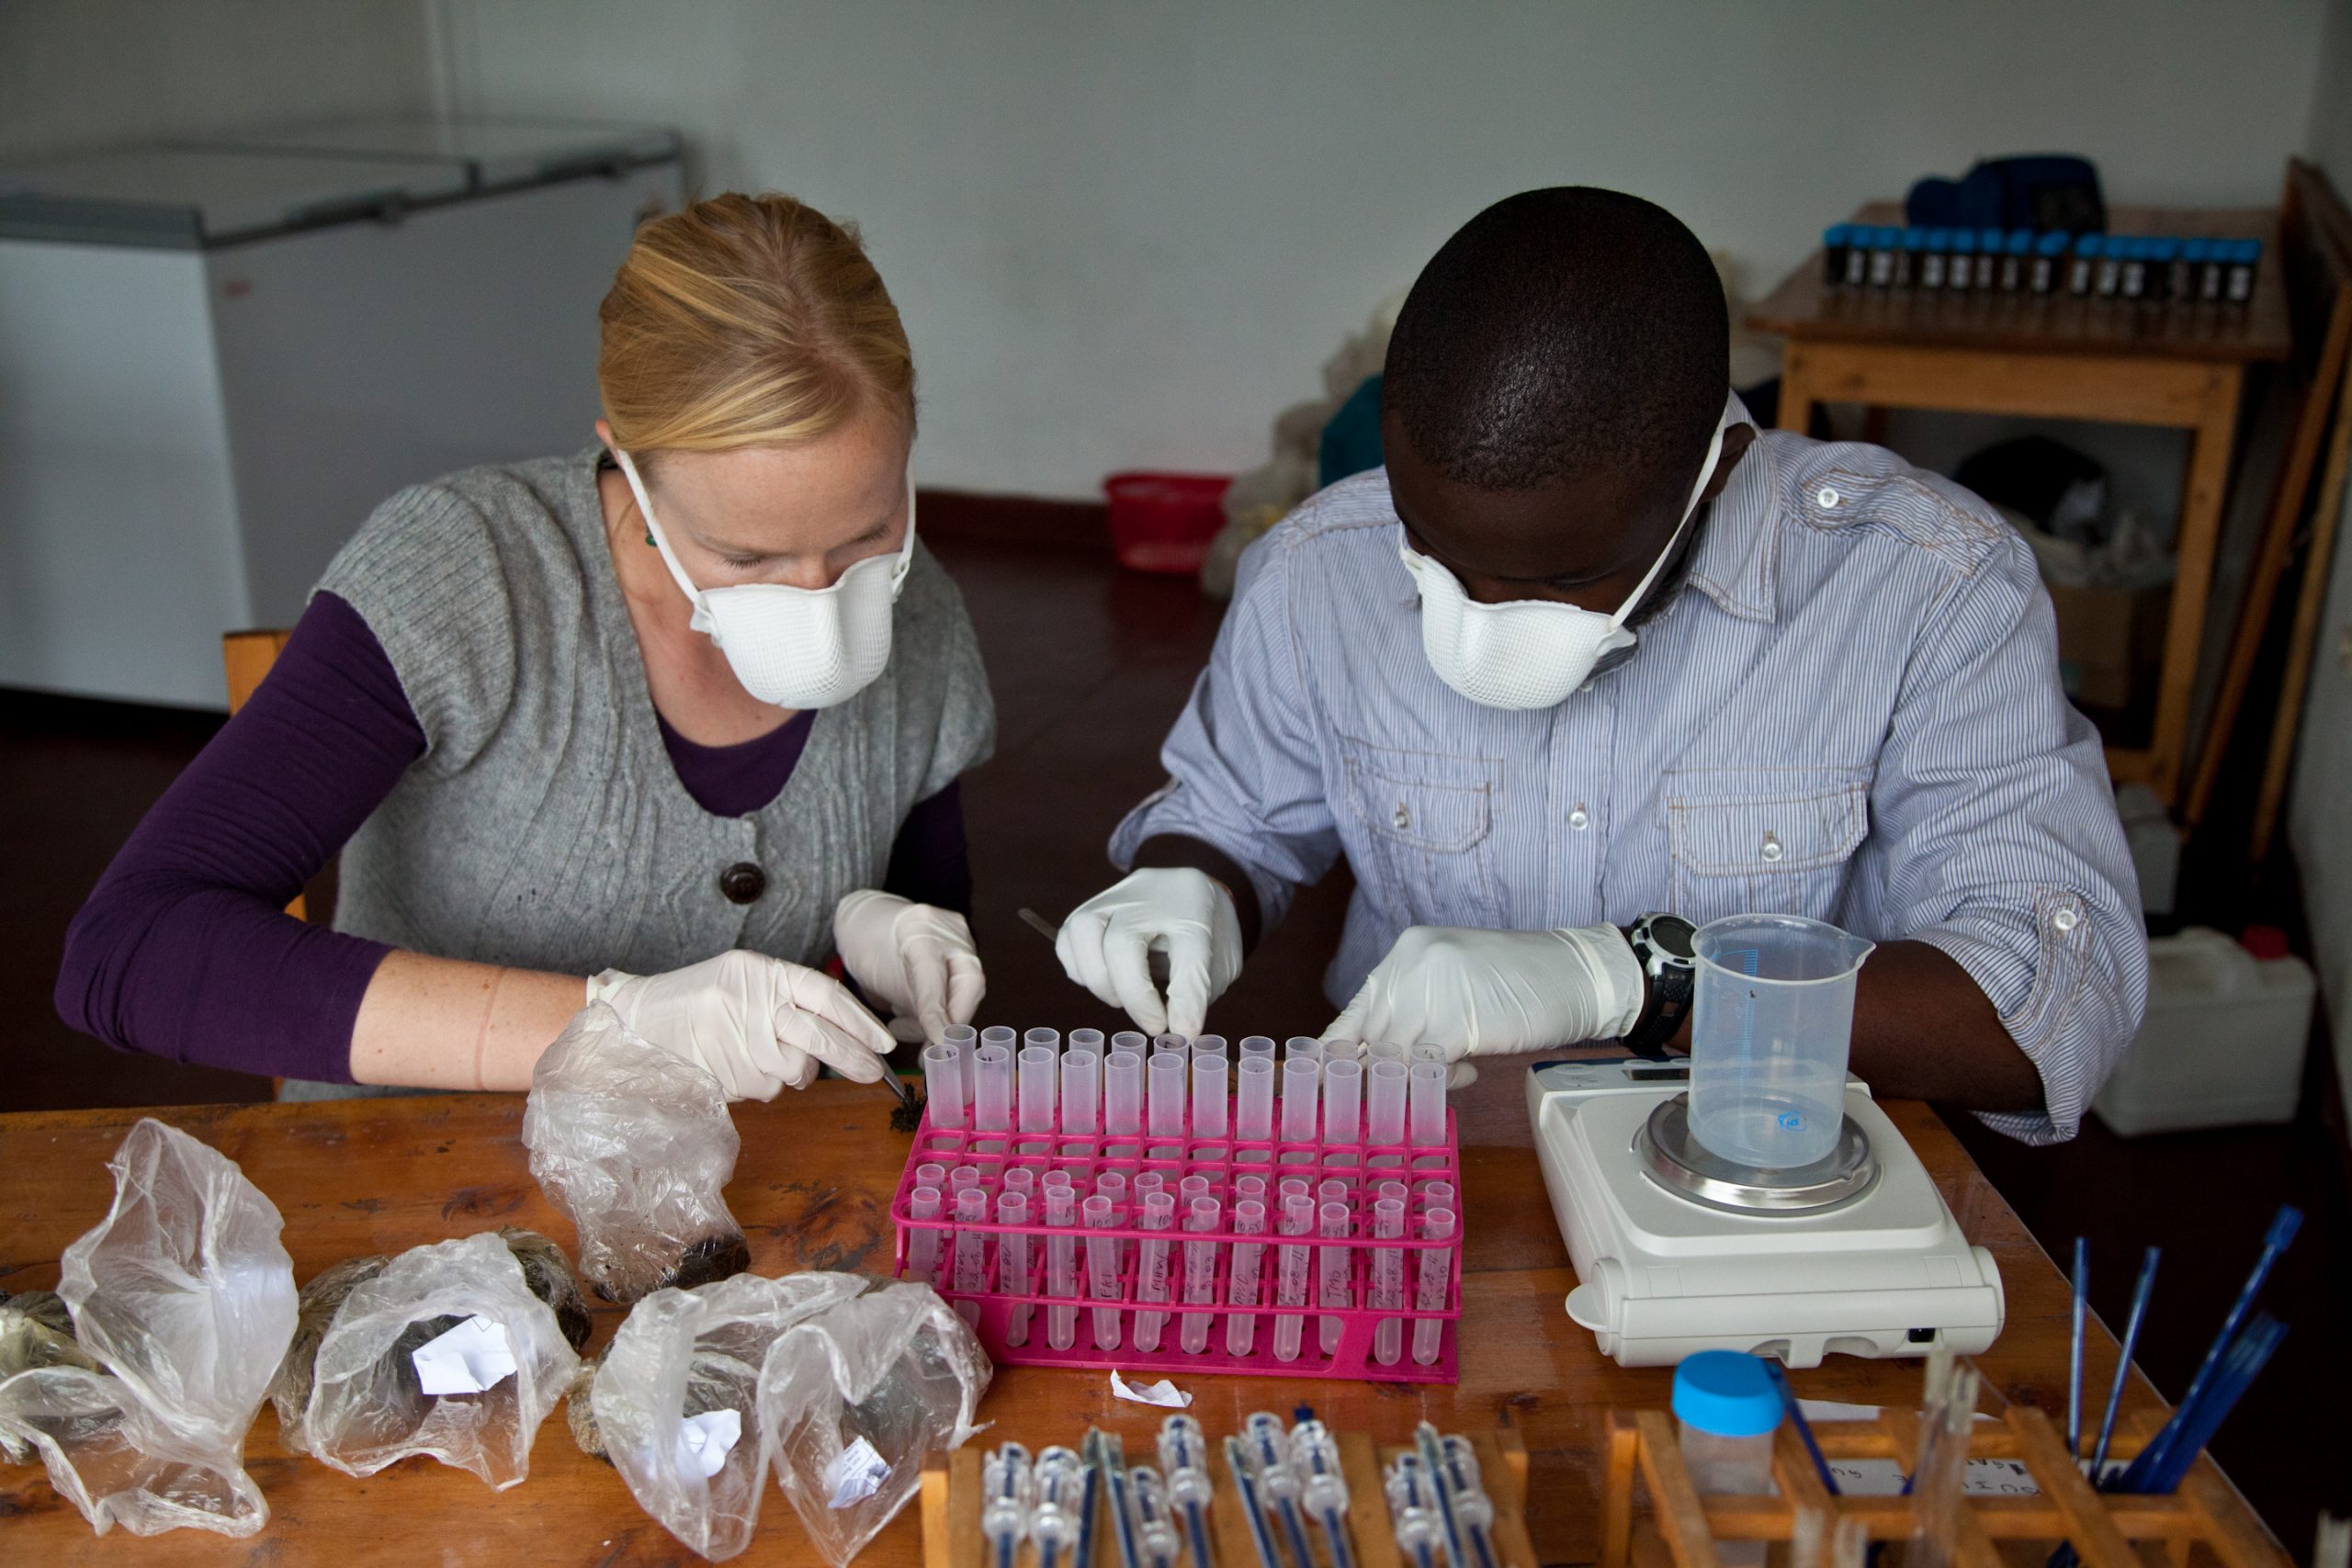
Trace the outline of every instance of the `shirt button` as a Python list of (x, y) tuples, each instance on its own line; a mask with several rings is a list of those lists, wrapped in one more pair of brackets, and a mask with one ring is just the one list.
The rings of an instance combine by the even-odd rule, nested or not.
[(1842, 499), (1840, 492), (1833, 487), (1824, 486), (1818, 490), (1815, 499), (1818, 504), (1825, 509), (1834, 509), (1841, 504)]
[(1572, 829), (1582, 831), (1589, 828), (1590, 820), (1589, 813), (1582, 806), (1578, 806), (1568, 815), (1567, 821)]
[(1762, 859), (1768, 863), (1778, 862), (1783, 855), (1784, 850), (1775, 835), (1768, 833), (1765, 838), (1759, 852)]
[(767, 885), (767, 879), (762, 868), (755, 863), (743, 862), (729, 866), (718, 877), (718, 889), (729, 901), (738, 905), (748, 905), (762, 897)]
[(2054, 910), (2052, 916), (2052, 925), (2062, 934), (2071, 932), (2079, 922), (2079, 913), (2073, 905), (2062, 905)]
[(1411, 823), (1410, 815), (1405, 804), (1401, 802), (1396, 807), (1392, 820), (1396, 829), (1401, 832), (1409, 829)]

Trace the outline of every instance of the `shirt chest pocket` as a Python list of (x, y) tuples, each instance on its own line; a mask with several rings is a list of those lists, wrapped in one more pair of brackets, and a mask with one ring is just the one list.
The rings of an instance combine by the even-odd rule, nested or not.
[(1736, 913), (1783, 913), (1835, 921), (1847, 886), (1850, 859), (1869, 831), (1866, 785), (1858, 778), (1816, 773), (1793, 781), (1734, 772), (1723, 773), (1691, 773), (1669, 775), (1666, 806), (1672, 865), (1672, 910), (1697, 923)]
[(1344, 750), (1358, 880), (1399, 927), (1420, 924), (1494, 928), (1500, 924), (1501, 903), (1495, 873), (1494, 840), (1498, 765), (1489, 759), (1403, 750), (1349, 740)]

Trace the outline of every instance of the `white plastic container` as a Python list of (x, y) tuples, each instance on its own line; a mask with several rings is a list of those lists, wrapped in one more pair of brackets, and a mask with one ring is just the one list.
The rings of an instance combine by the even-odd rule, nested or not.
[[(1758, 1358), (1725, 1349), (1710, 1349), (1687, 1357), (1678, 1367), (1671, 1393), (1680, 1450), (1697, 1493), (1706, 1495), (1762, 1496), (1777, 1491), (1770, 1473), (1774, 1434), (1782, 1418), (1784, 1402)], [(1717, 1552), (1726, 1568), (1763, 1568), (1767, 1551), (1762, 1541), (1717, 1541)]]
[(2093, 1102), (2098, 1114), (2114, 1132), (2126, 1136), (2197, 1128), (2280, 1123), (2291, 1120), (2297, 1110), (2314, 991), (2313, 976), (2304, 962), (2291, 956), (2259, 961), (2231, 937), (2209, 928), (2190, 928), (2173, 937), (2152, 940), (2150, 992), (2145, 1021), (2128, 1053)]

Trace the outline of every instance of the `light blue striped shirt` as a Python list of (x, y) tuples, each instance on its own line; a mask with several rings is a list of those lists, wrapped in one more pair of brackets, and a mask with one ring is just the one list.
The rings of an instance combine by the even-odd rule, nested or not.
[(1883, 449), (1767, 432), (1751, 446), (1707, 519), (1680, 592), (1642, 626), (1635, 657), (1551, 710), (1511, 712), (1476, 705), (1440, 682), (1428, 664), (1385, 472), (1360, 474), (1313, 497), (1249, 550), (1213, 656), (1161, 753), (1171, 779), (1118, 826), (1110, 850), (1123, 868), (1147, 837), (1179, 834), (1213, 844), (1249, 872), (1269, 926), (1344, 852), (1358, 881), (1325, 992), (1340, 1007), (1408, 925), (1561, 929), (1670, 910), (1696, 922), (1747, 910), (1803, 913), (1878, 941), (1914, 938), (1942, 947), (1977, 981), (2043, 1079), (2046, 1112), (1984, 1119), (2029, 1142), (2066, 1139), (2137, 1027), (2144, 1000), (2148, 953), (2135, 883), (2096, 733), (2062, 695), (2051, 606), (2028, 545), (1983, 501)]

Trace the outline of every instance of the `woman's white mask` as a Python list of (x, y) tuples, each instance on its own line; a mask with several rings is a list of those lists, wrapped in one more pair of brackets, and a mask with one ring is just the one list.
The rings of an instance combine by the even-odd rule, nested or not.
[(1588, 682), (1605, 656), (1634, 648), (1638, 636), (1625, 626), (1680, 544), (1719, 462), (1725, 433), (1734, 416), (1728, 399), (1679, 522), (1655, 562), (1623, 604), (1611, 615), (1555, 601), (1522, 600), (1487, 604), (1471, 599), (1457, 578), (1442, 564), (1400, 542), (1399, 556), (1419, 590), (1424, 653), (1437, 676), (1460, 694), (1483, 705), (1510, 711), (1554, 707)]
[(891, 647), (893, 608), (910, 570), (915, 536), (914, 495), (910, 477), (906, 536), (898, 552), (861, 558), (823, 590), (761, 582), (701, 590), (688, 577), (655, 517), (639, 472), (628, 453), (615, 446), (613, 452), (669, 572), (694, 606), (690, 626), (710, 637), (746, 691), (763, 702), (795, 710), (820, 709), (843, 703), (871, 683), (887, 665)]

